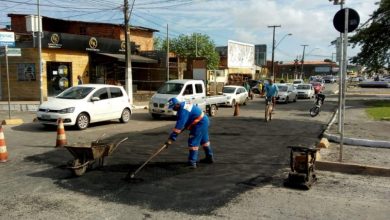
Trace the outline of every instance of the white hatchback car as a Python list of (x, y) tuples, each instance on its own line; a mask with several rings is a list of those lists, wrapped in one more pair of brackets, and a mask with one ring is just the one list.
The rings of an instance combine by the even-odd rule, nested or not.
[(132, 113), (128, 96), (124, 89), (120, 86), (97, 84), (85, 84), (68, 88), (57, 96), (41, 104), (37, 112), (37, 118), (40, 123), (44, 125), (56, 125), (57, 119), (62, 118), (65, 126), (75, 126), (81, 130), (86, 129), (90, 123), (118, 119), (123, 123), (127, 123), (130, 119)]
[(276, 101), (278, 102), (282, 102), (287, 103), (293, 101), (291, 102), (296, 102), (297, 100), (297, 91), (292, 84), (276, 84), (278, 88), (278, 96), (276, 97)]
[(296, 90), (297, 90), (298, 98), (314, 98), (315, 94), (313, 86), (310, 84), (298, 84)]
[(227, 102), (226, 104), (230, 106), (234, 106), (235, 104), (236, 103), (246, 105), (248, 100), (249, 100), (247, 90), (242, 86), (229, 85), (223, 87), (222, 93), (227, 96)]

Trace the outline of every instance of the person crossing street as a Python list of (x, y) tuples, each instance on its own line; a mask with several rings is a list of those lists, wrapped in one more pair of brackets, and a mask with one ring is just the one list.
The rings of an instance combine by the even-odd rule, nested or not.
[(188, 157), (188, 164), (190, 168), (197, 168), (198, 156), (198, 151), (200, 146), (202, 146), (205, 153), (205, 158), (199, 161), (202, 163), (214, 163), (214, 158), (212, 149), (210, 145), (208, 129), (209, 125), (209, 120), (208, 118), (199, 107), (189, 103), (184, 102), (180, 102), (177, 98), (172, 98), (169, 100), (169, 104), (168, 108), (177, 111), (177, 119), (176, 124), (167, 141), (166, 142), (167, 145), (171, 145), (177, 139), (178, 135), (186, 129), (190, 130), (188, 141), (189, 154)]

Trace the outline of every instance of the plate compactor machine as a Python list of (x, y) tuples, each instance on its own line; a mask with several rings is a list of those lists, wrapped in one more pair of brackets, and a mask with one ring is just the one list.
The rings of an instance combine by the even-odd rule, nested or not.
[(290, 166), (291, 170), (289, 173), (288, 178), (284, 181), (284, 185), (288, 187), (304, 189), (309, 189), (317, 180), (315, 169), (316, 154), (319, 149), (317, 148), (311, 148), (299, 146), (289, 146), (290, 150)]

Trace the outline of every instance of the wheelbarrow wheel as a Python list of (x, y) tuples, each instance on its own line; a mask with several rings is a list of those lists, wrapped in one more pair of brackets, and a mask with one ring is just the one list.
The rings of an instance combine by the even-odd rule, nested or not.
[(81, 176), (86, 172), (87, 166), (89, 164), (81, 164), (79, 160), (80, 159), (75, 159), (73, 162), (73, 171), (76, 176)]

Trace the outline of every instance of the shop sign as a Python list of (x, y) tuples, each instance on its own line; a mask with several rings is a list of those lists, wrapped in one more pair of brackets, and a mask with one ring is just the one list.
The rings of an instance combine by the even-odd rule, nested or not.
[(0, 32), (0, 46), (4, 46), (13, 47), (15, 46), (15, 37), (14, 32)]
[(56, 33), (52, 33), (50, 37), (50, 42), (48, 44), (48, 48), (62, 48), (62, 44), (60, 44), (61, 39), (60, 35)]

